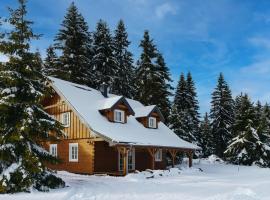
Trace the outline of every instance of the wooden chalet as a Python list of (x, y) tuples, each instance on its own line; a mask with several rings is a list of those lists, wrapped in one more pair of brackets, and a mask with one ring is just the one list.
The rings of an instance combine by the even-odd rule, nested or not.
[(54, 95), (44, 100), (44, 107), (47, 112), (62, 123), (64, 127), (64, 136), (57, 141), (48, 141), (44, 142), (44, 147), (53, 155), (58, 157), (63, 161), (59, 164), (48, 167), (58, 170), (65, 170), (71, 172), (85, 174), (93, 174), (102, 173), (120, 175), (124, 175), (135, 170), (156, 169), (166, 169), (166, 163), (165, 155), (168, 151), (171, 155), (173, 166), (175, 157), (177, 152), (184, 152), (189, 158), (189, 166), (192, 166), (192, 154), (198, 147), (181, 139), (163, 123), (164, 119), (157, 106), (144, 106), (140, 102), (111, 94), (108, 94), (106, 86), (100, 91), (84, 86), (54, 78), (50, 78)]

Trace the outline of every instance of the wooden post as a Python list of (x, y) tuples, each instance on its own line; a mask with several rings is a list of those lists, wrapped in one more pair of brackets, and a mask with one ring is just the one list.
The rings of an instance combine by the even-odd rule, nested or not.
[(174, 149), (170, 149), (168, 150), (171, 155), (172, 159), (172, 167), (174, 167), (175, 163), (175, 159), (177, 152), (178, 151)]
[(151, 169), (154, 170), (155, 168), (155, 154), (157, 151), (157, 149), (153, 148), (149, 148), (146, 150), (148, 150), (151, 156), (152, 160), (151, 165)]
[(128, 168), (127, 164), (128, 160), (127, 155), (128, 157), (128, 151), (126, 147), (117, 147), (118, 150), (121, 155), (122, 155), (123, 159), (122, 163), (123, 165), (123, 170), (122, 175), (124, 176), (128, 174)]
[(188, 154), (189, 160), (189, 167), (192, 167), (192, 162), (193, 152), (191, 150)]

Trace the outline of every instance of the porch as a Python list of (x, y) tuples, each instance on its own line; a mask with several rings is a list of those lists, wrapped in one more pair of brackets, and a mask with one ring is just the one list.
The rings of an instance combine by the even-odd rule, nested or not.
[(178, 148), (164, 147), (142, 146), (119, 145), (113, 146), (109, 146), (109, 144), (105, 142), (99, 142), (95, 144), (95, 155), (94, 174), (107, 174), (120, 176), (124, 176), (130, 172), (132, 172), (136, 170), (141, 171), (148, 169), (153, 169), (151, 170), (160, 169), (166, 169), (167, 164), (166, 161), (166, 154), (169, 153), (172, 162), (172, 166), (174, 166), (176, 157), (178, 152), (184, 153), (189, 159), (189, 167), (193, 166), (192, 165), (193, 150), (189, 149)]

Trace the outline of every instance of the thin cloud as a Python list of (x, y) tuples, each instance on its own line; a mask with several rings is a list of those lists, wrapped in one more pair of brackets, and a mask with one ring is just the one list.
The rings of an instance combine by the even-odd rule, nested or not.
[(160, 18), (158, 19), (163, 19), (166, 15), (171, 14), (173, 15), (176, 14), (176, 8), (170, 4), (169, 3), (165, 3), (163, 4), (162, 4), (156, 7), (155, 11), (156, 17)]

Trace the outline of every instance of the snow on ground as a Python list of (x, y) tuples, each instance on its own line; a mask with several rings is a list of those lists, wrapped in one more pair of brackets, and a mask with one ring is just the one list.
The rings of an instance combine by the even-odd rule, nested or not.
[(206, 160), (197, 160), (193, 168), (190, 169), (182, 166), (180, 170), (176, 168), (165, 171), (157, 170), (152, 173), (148, 171), (135, 174), (130, 174), (125, 177), (93, 176), (78, 175), (65, 172), (59, 172), (59, 174), (66, 182), (69, 187), (52, 191), (48, 193), (44, 193), (35, 191), (31, 194), (23, 193), (12, 195), (0, 195), (0, 200), (90, 200), (142, 200), (206, 200), (270, 200), (270, 169), (263, 169), (255, 166), (249, 167), (242, 166), (228, 165), (222, 162), (216, 162), (214, 156)]

